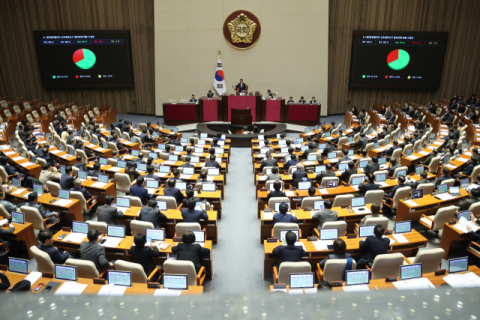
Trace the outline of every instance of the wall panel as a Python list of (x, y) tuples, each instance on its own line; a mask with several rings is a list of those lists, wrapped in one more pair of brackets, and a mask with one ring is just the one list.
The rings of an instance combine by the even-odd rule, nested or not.
[[(45, 102), (57, 99), (61, 102), (69, 102), (74, 101), (79, 105), (91, 103), (94, 107), (109, 104), (116, 108), (117, 113), (140, 113), (151, 114), (155, 112), (154, 104), (155, 98), (153, 60), (154, 41), (153, 34), (153, 0), (2, 0), (0, 4), (0, 11), (2, 15), (0, 22), (0, 90), (0, 96), (7, 95), (13, 99), (18, 96), (24, 96), (28, 99), (43, 98)], [(131, 89), (82, 89), (50, 90), (42, 89), (33, 35), (33, 30), (119, 30), (128, 28), (131, 32), (132, 53), (135, 87)], [(87, 97), (83, 98), (84, 93)]]

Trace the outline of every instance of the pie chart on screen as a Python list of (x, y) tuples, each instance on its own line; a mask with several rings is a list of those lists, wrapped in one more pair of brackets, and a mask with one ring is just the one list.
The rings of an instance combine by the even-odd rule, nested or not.
[(75, 51), (73, 55), (73, 62), (81, 69), (88, 69), (92, 68), (96, 61), (96, 56), (91, 50), (83, 48)]
[(390, 68), (394, 70), (400, 70), (406, 67), (410, 61), (410, 57), (408, 53), (404, 50), (400, 49), (397, 49), (390, 52), (387, 57), (387, 63)]

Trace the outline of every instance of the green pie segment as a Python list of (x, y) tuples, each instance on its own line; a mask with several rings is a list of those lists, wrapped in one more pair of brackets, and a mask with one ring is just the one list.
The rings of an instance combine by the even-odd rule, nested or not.
[(79, 49), (74, 52), (73, 57), (73, 61), (77, 66), (78, 67), (82, 69), (88, 69), (92, 68), (96, 61), (96, 57), (94, 53), (91, 50), (83, 48), (84, 49)]
[(408, 53), (404, 50), (400, 49), (396, 49), (389, 53), (387, 57), (387, 62), (389, 67), (394, 70), (400, 70), (406, 67), (410, 61), (410, 57)]

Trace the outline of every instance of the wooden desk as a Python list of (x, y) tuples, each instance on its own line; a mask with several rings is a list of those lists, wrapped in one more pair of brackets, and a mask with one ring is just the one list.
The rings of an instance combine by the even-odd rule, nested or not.
[(465, 233), (455, 228), (454, 229), (454, 225), (449, 225), (447, 222), (444, 226), (440, 243), (439, 247), (444, 249), (445, 253), (443, 258), (447, 260), (450, 250), (459, 248), (464, 246), (465, 242), (470, 240), (473, 238), (467, 233)]
[(468, 193), (465, 189), (461, 188), (460, 195), (450, 200), (441, 200), (436, 198), (432, 195), (424, 195), (424, 197), (420, 199), (411, 200), (418, 204), (418, 206), (413, 206), (403, 200), (399, 200), (397, 213), (396, 218), (396, 222), (411, 220), (414, 221), (419, 221), (422, 214), (429, 215), (435, 215), (438, 209), (452, 205), (457, 205), (461, 201), (467, 197), (468, 197)]
[[(407, 243), (398, 243), (396, 240), (390, 247), (389, 253), (395, 252), (399, 252), (407, 256), (415, 256), (420, 248), (426, 246), (428, 240), (415, 230), (412, 230), (412, 232), (403, 234), (409, 242)], [(317, 251), (313, 243), (305, 239), (299, 239), (305, 246), (308, 257), (305, 258), (301, 261), (306, 261), (310, 263), (313, 271), (316, 267), (316, 263), (328, 256), (334, 250)], [(264, 244), (264, 279), (266, 279), (266, 275), (272, 272), (273, 264), (279, 262), (279, 258), (271, 253), (274, 248), (280, 244), (278, 243), (267, 242), (265, 239)], [(355, 259), (362, 257), (367, 253), (361, 251), (359, 245), (361, 238), (353, 238), (349, 239), (346, 237), (340, 237), (345, 241), (348, 253), (351, 253), (352, 257)], [(394, 235), (387, 235), (388, 238), (395, 240)]]
[(73, 165), (77, 162), (76, 160), (76, 156), (73, 156), (66, 152), (62, 151), (55, 147), (51, 146), (49, 149), (49, 155), (57, 162), (61, 164), (74, 166)]
[(84, 144), (86, 149), (100, 157), (107, 158), (113, 158), (112, 149), (107, 148), (106, 150), (98, 145), (93, 145), (88, 142)]
[[(113, 248), (106, 247), (105, 250), (107, 256), (109, 260), (115, 260), (120, 259), (128, 261), (131, 261), (131, 256), (129, 251), (133, 244), (134, 238), (133, 236), (126, 236), (118, 245), (117, 247)], [(53, 236), (54, 242), (54, 246), (62, 250), (70, 252), (79, 252), (80, 244), (81, 242), (68, 242), (57, 239), (62, 235), (71, 233), (61, 230)], [(173, 241), (173, 239), (165, 239), (165, 242), (172, 244), (165, 250), (158, 250), (161, 252), (166, 254), (153, 260), (158, 264), (162, 264), (167, 258), (167, 254), (172, 253), (172, 247), (176, 246), (178, 243)], [(210, 256), (207, 260), (203, 260), (208, 275), (213, 279), (213, 263)], [(204, 248), (212, 249), (212, 241), (208, 239), (205, 243)], [(82, 242), (88, 241), (85, 233), (85, 238)]]
[[(221, 203), (222, 195), (221, 191), (218, 190), (214, 192), (201, 192), (200, 194), (196, 194), (194, 198), (204, 199), (208, 200), (210, 204), (215, 208), (213, 209), (217, 209), (222, 207)], [(154, 195), (157, 196), (163, 196), (164, 194), (164, 188), (159, 188), (159, 189), (155, 191)], [(221, 219), (221, 214), (219, 214), (217, 218)], [(181, 192), (186, 196), (185, 190)]]
[[(222, 196), (222, 201), (224, 198), (224, 185), (226, 181), (226, 176), (224, 175), (221, 175), (217, 176), (209, 176), (214, 178), (213, 181), (208, 181), (216, 184), (218, 191), (220, 191)], [(187, 176), (182, 174), (181, 174), (179, 178), (189, 184), (193, 184), (193, 188), (197, 182), (198, 182), (200, 174), (196, 174)], [(159, 176), (160, 179), (163, 184), (165, 184), (167, 180), (172, 178), (174, 177), (172, 172), (170, 172), (170, 174), (163, 176)], [(144, 171), (141, 171), (140, 173), (141, 175), (145, 175), (148, 173)]]
[[(4, 154), (9, 158), (9, 162), (15, 166), (18, 170), (20, 172), (22, 172), (35, 177), (38, 179), (40, 175), (42, 168), (42, 166), (40, 165), (31, 163), (28, 159), (25, 158), (15, 151), (11, 149), (7, 150), (3, 150)], [(28, 163), (32, 164), (26, 166), (24, 166)]]
[(89, 179), (82, 181), (82, 186), (88, 190), (92, 195), (97, 196), (100, 203), (104, 203), (105, 201), (105, 197), (107, 194), (112, 195), (115, 199), (116, 197), (116, 193), (115, 186), (114, 184), (109, 182), (105, 186), (100, 188), (101, 187), (91, 186), (97, 182), (90, 179)]
[[(139, 283), (132, 283), (132, 287), (128, 287), (125, 292), (125, 295), (139, 294), (148, 295), (153, 295), (156, 289), (148, 288), (147, 284)], [(56, 279), (40, 277), (36, 282), (31, 285), (31, 291), (35, 294), (42, 294), (42, 292), (48, 283), (52, 281), (57, 282), (63, 283), (68, 281)], [(93, 295), (97, 295), (103, 285), (99, 284), (94, 284), (92, 279), (82, 278), (78, 278), (76, 282), (83, 284), (89, 284), (82, 293), (82, 295), (88, 294)], [(8, 278), (10, 283), (12, 286), (26, 278), (26, 276), (18, 273), (13, 273), (6, 270), (5, 274)], [(181, 295), (199, 295), (203, 294), (203, 286), (189, 286), (188, 290), (184, 291), (181, 291)], [(35, 287), (37, 287), (40, 283), (44, 283), (44, 287), (39, 291), (34, 291)], [(59, 286), (55, 291), (47, 293), (52, 295), (58, 290)], [(161, 288), (164, 287), (160, 284)]]
[[(318, 228), (319, 221), (312, 218), (312, 214), (311, 211), (305, 211), (302, 209), (298, 209), (296, 210), (292, 210), (292, 214), (295, 214), (297, 218), (297, 222), (302, 232), (303, 237), (305, 238), (308, 236), (312, 235), (312, 228)], [(366, 216), (372, 213), (366, 213), (358, 214), (346, 208), (334, 207), (330, 210), (337, 212), (338, 216), (337, 221), (345, 221), (347, 224), (347, 231), (353, 232), (355, 228), (355, 223), (357, 223)], [(268, 238), (270, 238), (272, 233), (273, 227), (273, 219), (264, 219), (264, 212), (262, 209), (261, 214), (260, 239), (260, 243), (261, 243)], [(372, 204), (367, 204), (366, 207), (370, 209)]]
[[(38, 197), (38, 201), (45, 209), (65, 213), (64, 218), (68, 221), (83, 221), (83, 215), (81, 205), (79, 200), (75, 199), (70, 199), (71, 203), (65, 207), (58, 206), (53, 203), (49, 202), (54, 199), (59, 200), (58, 196), (53, 198), (51, 194), (43, 194)], [(18, 188), (13, 188), (12, 192), (7, 196), (13, 196), (17, 201), (15, 202), (27, 202), (26, 194), (31, 193), (22, 187), (23, 191), (18, 194), (13, 194)]]
[[(13, 239), (18, 241), (22, 249), (28, 251), (29, 259), (33, 259), (33, 255), (30, 250), (30, 246), (37, 246), (37, 243), (32, 223), (26, 222), (22, 225), (23, 224), (12, 223), (15, 229), (13, 236), (7, 235), (2, 235), (3, 238), (9, 239)], [(8, 227), (4, 227), (3, 229), (8, 230)]]
[(349, 128), (354, 127), (358, 127), (359, 123), (359, 121), (357, 117), (352, 113), (348, 111), (345, 112), (344, 122), (347, 126)]

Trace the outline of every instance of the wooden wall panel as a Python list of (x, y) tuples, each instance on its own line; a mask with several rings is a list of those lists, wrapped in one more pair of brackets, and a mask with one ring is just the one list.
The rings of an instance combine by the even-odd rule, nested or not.
[[(480, 94), (480, 24), (476, 23), (480, 14), (480, 1), (476, 0), (330, 0), (329, 29), (329, 61), (328, 114), (335, 114), (344, 113), (346, 109), (354, 105), (363, 108), (371, 107), (374, 103), (388, 104), (410, 102), (424, 103), (428, 100), (439, 101), (443, 98), (449, 98), (455, 94), (459, 94), (469, 98), (472, 93)], [(441, 83), (437, 91), (418, 90), (368, 89), (348, 89), (353, 30), (404, 31), (424, 31), (449, 32), (449, 35)], [(385, 100), (382, 96), (389, 96)]]
[[(155, 114), (154, 63), (154, 55), (153, 0), (2, 0), (0, 4), (1, 15), (0, 24), (0, 96), (8, 95), (13, 99), (18, 96), (24, 96), (30, 100), (43, 97), (44, 101), (58, 100), (65, 103), (74, 101), (79, 105), (84, 105), (90, 103), (94, 106), (109, 104), (115, 107), (117, 113), (136, 113)], [(132, 53), (135, 87), (131, 89), (88, 89), (46, 90), (42, 88), (33, 36), (33, 30), (119, 30), (128, 28), (131, 32)], [(136, 100), (136, 106), (131, 102)], [(87, 97), (83, 98), (84, 93)]]

